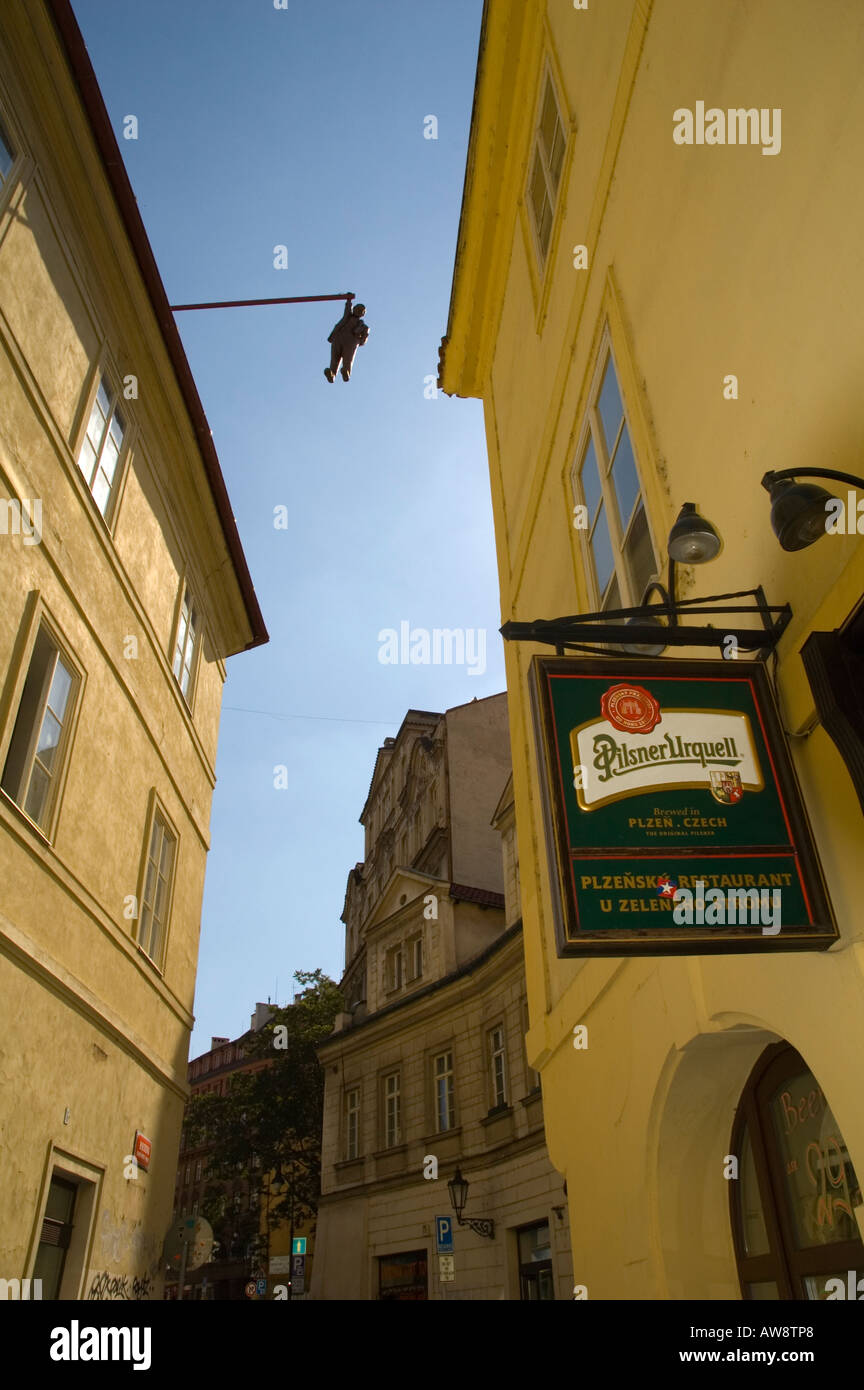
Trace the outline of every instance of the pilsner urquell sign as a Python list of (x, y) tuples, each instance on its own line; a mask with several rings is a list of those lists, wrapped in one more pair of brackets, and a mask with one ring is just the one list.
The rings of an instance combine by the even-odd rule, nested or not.
[(755, 661), (620, 660), (534, 657), (532, 664), (532, 691), (556, 903), (559, 955), (669, 954), (827, 948), (838, 937), (816, 853), (763, 663)]

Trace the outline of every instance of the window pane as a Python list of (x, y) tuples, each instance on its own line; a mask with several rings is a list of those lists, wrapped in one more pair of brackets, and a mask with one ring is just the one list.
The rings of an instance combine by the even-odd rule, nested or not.
[(85, 437), (78, 460), (78, 465), (89, 486), (92, 480), (96, 458), (96, 452), (91, 443), (88, 437)]
[(101, 469), (100, 468), (92, 487), (92, 494), (101, 514), (105, 517), (110, 496), (110, 485)]
[(769, 1253), (769, 1244), (757, 1179), (755, 1161), (748, 1127), (744, 1129), (742, 1144), (740, 1188), (741, 1226), (745, 1251), (750, 1257)]
[(551, 1256), (551, 1249), (548, 1222), (519, 1232), (519, 1263), (523, 1264), (549, 1260)]
[(48, 705), (62, 721), (72, 682), (72, 676), (60, 659), (58, 658), (49, 693)]
[(551, 232), (552, 220), (552, 213), (548, 198), (544, 199), (542, 218), (539, 229), (539, 235), (540, 245), (544, 258), (548, 249)]
[(612, 472), (621, 523), (622, 531), (626, 530), (639, 492), (639, 482), (628, 430), (625, 423), (612, 466)]
[(59, 743), (62, 730), (60, 723), (49, 710), (46, 710), (38, 740), (36, 752), (37, 756), (46, 769), (50, 773), (54, 759)]
[[(601, 610), (613, 610), (622, 608), (622, 602), (617, 577), (616, 575), (612, 580), (601, 604)], [(627, 620), (619, 619), (614, 620), (622, 623)]]
[(547, 163), (551, 163), (551, 158), (558, 119), (557, 109), (551, 83), (547, 80), (540, 126), (540, 131)]
[(590, 542), (594, 562), (598, 593), (601, 597), (614, 570), (614, 564), (612, 548), (605, 512), (605, 508), (601, 506)]
[(553, 193), (557, 193), (561, 172), (565, 147), (565, 138), (560, 122), (556, 126), (555, 136), (552, 151), (549, 158), (549, 168), (551, 184)]
[(111, 424), (110, 430), (110, 434), (118, 449), (122, 446), (122, 442), (125, 431), (125, 422), (122, 415), (119, 411), (115, 411)]
[(110, 434), (102, 454), (100, 462), (100, 468), (109, 484), (113, 482), (117, 461), (119, 457), (119, 450), (118, 446)]
[(12, 145), (4, 127), (0, 124), (0, 179), (5, 181), (11, 169), (14, 159), (14, 155)]
[(811, 1072), (804, 1071), (783, 1081), (768, 1103), (781, 1156), (787, 1202), (797, 1249), (860, 1239), (853, 1208), (861, 1199), (858, 1182), (843, 1136), (819, 1086)]
[(611, 356), (610, 354), (606, 367), (598, 404), (598, 409), (602, 422), (607, 453), (611, 456), (623, 415), (623, 408)]
[(656, 565), (644, 510), (640, 504), (624, 546), (624, 553), (633, 588), (634, 602), (638, 603), (651, 576), (655, 573)]
[(530, 195), (534, 216), (535, 224), (539, 237), (543, 216), (543, 210), (546, 199), (546, 185), (539, 152), (535, 152), (534, 163), (530, 188)]
[(32, 769), (24, 810), (36, 824), (40, 824), (45, 808), (49, 783), (48, 774), (42, 769), (38, 763), (34, 763)]
[(165, 832), (163, 836), (163, 841), (160, 862), (160, 874), (166, 879), (170, 878), (173, 861), (174, 839)]
[(585, 501), (589, 515), (589, 526), (592, 524), (602, 496), (597, 463), (593, 440), (589, 439), (580, 474), (580, 480)]
[(747, 1284), (747, 1290), (749, 1299), (755, 1301), (780, 1301), (778, 1289), (776, 1283), (769, 1281)]

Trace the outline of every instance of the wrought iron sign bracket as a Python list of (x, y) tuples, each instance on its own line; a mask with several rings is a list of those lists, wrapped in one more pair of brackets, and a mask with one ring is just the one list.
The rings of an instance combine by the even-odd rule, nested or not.
[[(561, 655), (566, 648), (600, 654), (599, 647), (625, 648), (656, 643), (661, 639), (669, 646), (684, 647), (723, 648), (731, 637), (739, 650), (760, 655), (773, 650), (792, 618), (791, 605), (769, 605), (760, 586), (755, 589), (694, 599), (567, 616), (554, 619), (537, 619), (531, 622), (508, 621), (499, 630), (507, 641), (531, 641), (555, 646)], [(758, 615), (762, 621), (762, 628), (681, 624), (678, 618), (689, 615), (698, 617), (720, 615)], [(729, 600), (752, 598), (754, 603), (729, 606)], [(645, 654), (623, 650), (622, 654), (639, 658)], [(666, 627), (657, 622), (658, 617), (667, 619)]]
[(457, 1221), (459, 1226), (466, 1226), (471, 1229), (474, 1233), (487, 1238), (494, 1239), (495, 1224), (493, 1219), (482, 1218), (478, 1219), (466, 1218), (457, 1215)]

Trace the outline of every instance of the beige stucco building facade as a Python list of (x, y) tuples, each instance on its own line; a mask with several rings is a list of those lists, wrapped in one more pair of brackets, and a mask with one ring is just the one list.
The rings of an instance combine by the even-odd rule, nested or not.
[[(527, 1023), (514, 814), (507, 743), (506, 696), (499, 695), (438, 714), (410, 710), (397, 736), (380, 748), (362, 821), (366, 831), (366, 858), (349, 875), (344, 916), (346, 931), (345, 1012), (319, 1054), (326, 1078), (322, 1157), (322, 1186), (312, 1298), (374, 1300), (562, 1298), (569, 1296), (570, 1260), (563, 1182), (545, 1153), (539, 1079), (528, 1066), (523, 1040)], [(458, 1167), (470, 1186), (463, 1218), (493, 1221), (494, 1237), (456, 1223), (446, 1185)], [(436, 1217), (452, 1220), (452, 1275), (438, 1263)]]
[(29, 0), (4, 8), (0, 38), (0, 540), (0, 986), (3, 1020), (0, 1060), (0, 1279), (40, 1279), (42, 1298), (147, 1297), (159, 1294), (161, 1245), (169, 1224), (183, 1107), (220, 704), (227, 657), (267, 640), (212, 442), (87, 55), (68, 3)]
[[(724, 542), (710, 564), (678, 566), (676, 599), (763, 587), (768, 602), (793, 610), (769, 669), (840, 934), (829, 951), (572, 959), (557, 949), (554, 851), (542, 811), (545, 774), (532, 715), (530, 661), (555, 649), (525, 640), (507, 643), (506, 659), (529, 1007), (529, 1062), (541, 1071), (549, 1154), (568, 1182), (575, 1279), (592, 1299), (824, 1299), (828, 1279), (862, 1267), (864, 1119), (858, 1059), (864, 1051), (864, 914), (862, 910), (862, 719), (848, 693), (860, 688), (864, 639), (864, 548), (855, 527), (856, 486), (846, 527), (794, 552), (780, 548), (761, 481), (766, 470), (829, 468), (861, 477), (863, 343), (860, 324), (864, 33), (858, 3), (764, 0), (750, 7), (685, 0), (618, 0), (576, 7), (568, 0), (486, 0), (453, 291), (440, 371), (445, 392), (483, 399), (504, 623), (639, 606), (653, 577), (667, 582), (667, 537), (684, 502), (693, 501)], [(819, 643), (837, 655), (833, 672), (812, 660)], [(574, 1029), (585, 1026), (588, 1047), (574, 1049)]]

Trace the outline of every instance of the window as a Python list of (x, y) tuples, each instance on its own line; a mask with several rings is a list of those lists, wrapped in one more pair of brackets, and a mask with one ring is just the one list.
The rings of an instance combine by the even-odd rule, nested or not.
[(119, 464), (126, 432), (125, 420), (117, 407), (117, 395), (112, 391), (107, 377), (101, 376), (78, 459), (78, 465), (103, 517), (109, 522), (120, 476)]
[(394, 1072), (384, 1077), (385, 1131), (385, 1148), (393, 1148), (401, 1143), (401, 1099), (400, 1076), (399, 1072)]
[(3, 124), (0, 121), (0, 186), (6, 183), (15, 160), (15, 150)]
[(729, 1153), (739, 1155), (739, 1179), (729, 1184), (733, 1231), (742, 1295), (746, 1301), (824, 1300), (839, 1287), (827, 1282), (838, 1278), (845, 1295), (848, 1270), (864, 1271), (864, 1251), (858, 1225), (862, 1201), (861, 1189), (842, 1133), (818, 1082), (801, 1056), (785, 1043), (767, 1048), (751, 1073), (737, 1112)]
[(392, 1254), (378, 1257), (379, 1273), (379, 1299), (391, 1301), (423, 1301), (427, 1299), (427, 1254), (425, 1250)]
[(195, 1182), (200, 1182), (202, 1175), (202, 1164), (201, 1160), (198, 1160), (195, 1166)]
[(345, 1136), (344, 1153), (346, 1160), (356, 1159), (359, 1154), (359, 1124), (360, 1092), (357, 1087), (346, 1091), (345, 1096), (344, 1132)]
[(640, 482), (612, 354), (607, 345), (605, 361), (589, 405), (587, 427), (579, 458), (577, 499), (587, 510), (587, 528), (579, 528), (585, 544), (584, 558), (599, 607), (606, 609), (640, 605), (645, 587), (657, 568), (641, 492)]
[(68, 745), (68, 734), (79, 678), (43, 624), (37, 634), (2, 777), (1, 787), (42, 830), (47, 830), (56, 800), (58, 784)]
[(409, 958), (411, 963), (412, 977), (415, 980), (421, 978), (423, 974), (423, 940), (422, 936), (418, 936), (408, 943)]
[(452, 1051), (447, 1051), (433, 1058), (435, 1097), (436, 1131), (441, 1132), (453, 1129), (455, 1122), (453, 1064)]
[(554, 1290), (550, 1239), (548, 1222), (517, 1230), (519, 1272), (520, 1280), (520, 1299), (524, 1301), (554, 1301)]
[(141, 900), (138, 943), (155, 964), (159, 965), (164, 951), (177, 842), (158, 806), (154, 806), (145, 866), (144, 885)]
[(386, 956), (386, 988), (388, 992), (400, 989), (403, 984), (403, 968), (404, 962), (401, 944), (387, 951)]
[(179, 617), (173, 662), (173, 673), (187, 702), (191, 704), (191, 688), (194, 677), (194, 668), (199, 642), (200, 632), (199, 617), (191, 596), (190, 589), (186, 587)]
[(551, 77), (547, 70), (545, 79), (543, 100), (530, 168), (528, 190), (528, 204), (531, 212), (540, 264), (544, 264), (548, 251), (566, 144), (566, 138)]
[(507, 1105), (504, 1031), (503, 1026), (498, 1026), (489, 1033), (492, 1109)]

